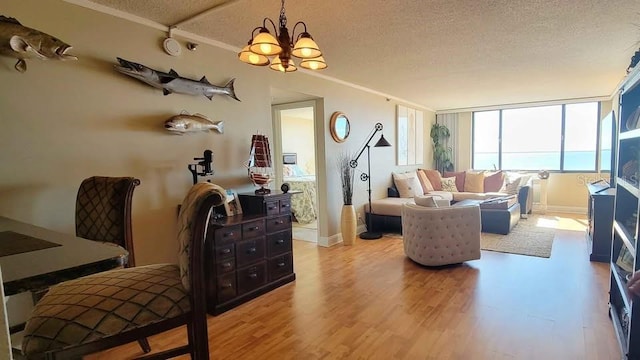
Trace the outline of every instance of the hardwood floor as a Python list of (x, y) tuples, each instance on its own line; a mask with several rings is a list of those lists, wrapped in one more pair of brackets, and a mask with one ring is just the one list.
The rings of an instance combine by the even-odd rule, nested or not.
[[(211, 359), (519, 359), (620, 359), (621, 355), (607, 314), (608, 264), (589, 262), (584, 232), (586, 220), (559, 214), (562, 229), (558, 230), (550, 259), (483, 251), (481, 259), (460, 265), (436, 269), (422, 267), (405, 258), (401, 240), (389, 238), (371, 241), (358, 240), (355, 246), (322, 248), (308, 242), (294, 241), (296, 281), (219, 316), (208, 318)], [(125, 359), (141, 354), (136, 342), (90, 356), (89, 359)], [(182, 329), (150, 338), (152, 349), (157, 350), (170, 344), (186, 343), (186, 331)]]

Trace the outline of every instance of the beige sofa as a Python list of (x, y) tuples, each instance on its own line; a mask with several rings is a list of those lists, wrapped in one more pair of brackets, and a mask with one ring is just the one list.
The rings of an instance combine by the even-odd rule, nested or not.
[(480, 259), (481, 222), (479, 206), (433, 207), (425, 207), (406, 203), (402, 208), (402, 220), (404, 251), (409, 258), (420, 264), (430, 266), (438, 266), (459, 263), (470, 260)]

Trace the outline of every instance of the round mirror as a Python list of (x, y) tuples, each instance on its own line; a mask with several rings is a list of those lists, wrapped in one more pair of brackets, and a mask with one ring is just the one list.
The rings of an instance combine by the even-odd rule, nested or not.
[(350, 131), (350, 124), (348, 119), (344, 113), (340, 112), (333, 112), (330, 122), (330, 131), (332, 137), (335, 141), (340, 143), (345, 141), (349, 135)]

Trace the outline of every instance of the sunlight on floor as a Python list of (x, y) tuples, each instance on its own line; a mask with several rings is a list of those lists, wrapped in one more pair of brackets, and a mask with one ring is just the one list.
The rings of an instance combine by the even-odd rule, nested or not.
[(587, 221), (584, 215), (578, 214), (555, 214), (551, 215), (547, 214), (548, 215), (538, 215), (536, 227), (554, 228), (558, 230), (581, 231), (585, 231), (588, 225)]

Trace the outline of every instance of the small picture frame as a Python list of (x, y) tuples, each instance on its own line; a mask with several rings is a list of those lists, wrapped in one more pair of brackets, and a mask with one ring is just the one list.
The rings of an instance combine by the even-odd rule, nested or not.
[(227, 189), (227, 196), (226, 201), (224, 205), (225, 211), (227, 216), (234, 216), (242, 214), (242, 210), (238, 195), (236, 190), (231, 189)]

